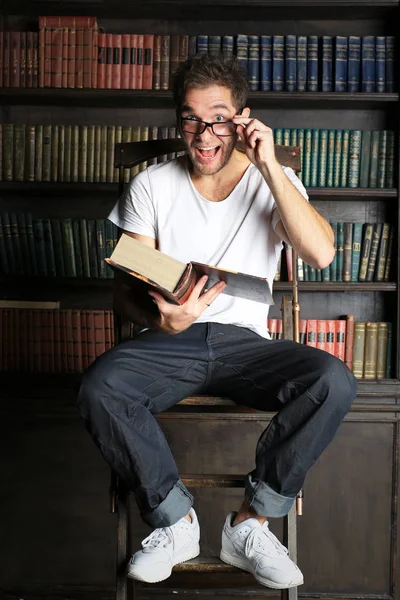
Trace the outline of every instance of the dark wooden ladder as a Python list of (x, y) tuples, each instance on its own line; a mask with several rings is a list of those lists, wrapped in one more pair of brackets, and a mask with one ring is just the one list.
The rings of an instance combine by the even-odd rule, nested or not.
[[(137, 583), (125, 576), (126, 566), (131, 554), (129, 518), (129, 492), (116, 474), (111, 472), (110, 503), (111, 512), (117, 514), (117, 553), (116, 576), (116, 600), (126, 600), (130, 598), (137, 598)], [(184, 142), (179, 138), (175, 139), (159, 140), (116, 144), (114, 166), (119, 169), (119, 195), (123, 194), (125, 169), (136, 166), (144, 162), (172, 152), (185, 152)], [(187, 397), (178, 403), (179, 411), (170, 410), (156, 415), (157, 420), (174, 419), (185, 414), (185, 407), (195, 410), (195, 419), (207, 418), (208, 411), (218, 409), (218, 413), (213, 412), (213, 419), (228, 414), (230, 419), (235, 418), (239, 420), (252, 413), (261, 416), (267, 414), (245, 408), (243, 413), (234, 402), (226, 398), (203, 396)], [(284, 295), (282, 303), (283, 338), (299, 341), (299, 307), (296, 271), (293, 267), (293, 295)], [(188, 488), (244, 488), (244, 475), (181, 474), (181, 479)], [(217, 558), (204, 557), (200, 557), (175, 566), (172, 572), (185, 573), (237, 573), (242, 571), (221, 561)], [(288, 515), (284, 517), (283, 542), (288, 549), (292, 560), (297, 563), (297, 531), (296, 516), (302, 514), (302, 493), (299, 493), (296, 501)], [(296, 172), (301, 169), (300, 149), (295, 147), (275, 145), (276, 158), (282, 165), (292, 167)], [(281, 600), (297, 600), (297, 587), (281, 590)], [(130, 335), (130, 323), (119, 321), (120, 339), (127, 339)], [(271, 595), (271, 590), (264, 588), (259, 590), (257, 586), (252, 595)], [(184, 589), (174, 588), (174, 593), (185, 593)], [(296, 254), (293, 249), (293, 265), (296, 266)], [(193, 591), (193, 594), (201, 593), (201, 589)], [(243, 151), (239, 141), (238, 149)], [(161, 595), (163, 590), (156, 588)], [(233, 405), (237, 409), (232, 412)]]

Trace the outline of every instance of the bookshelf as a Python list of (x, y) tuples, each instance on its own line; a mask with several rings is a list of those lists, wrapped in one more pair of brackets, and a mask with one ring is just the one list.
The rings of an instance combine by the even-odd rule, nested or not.
[[(345, 314), (356, 314), (356, 319), (393, 322), (393, 371), (391, 379), (360, 381), (355, 404), (333, 444), (310, 473), (305, 486), (305, 513), (299, 524), (299, 563), (305, 573), (305, 585), (298, 591), (305, 597), (332, 597), (400, 600), (399, 536), (400, 378), (400, 250), (395, 242), (392, 276), (389, 282), (299, 282), (302, 318), (336, 319)], [(0, 567), (0, 581), (5, 581), (5, 589), (24, 592), (29, 600), (33, 590), (60, 589), (63, 597), (96, 587), (112, 598), (113, 552), (114, 521), (107, 515), (108, 470), (87, 438), (73, 406), (79, 375), (2, 374), (1, 413), (9, 427), (5, 440), (17, 439), (23, 447), (4, 469), (9, 478), (23, 464), (21, 482), (4, 501), (3, 509), (15, 522), (22, 505), (21, 489), (36, 490), (21, 525), (6, 525), (4, 542), (10, 549), (8, 560)], [(191, 0), (140, 0), (130, 3), (107, 0), (53, 2), (37, 0), (6, 0), (0, 8), (1, 29), (35, 30), (38, 15), (95, 15), (106, 32), (139, 32), (161, 34), (224, 34), (363, 35), (398, 35), (399, 0), (246, 0)], [(390, 222), (399, 234), (399, 95), (397, 82), (395, 93), (305, 92), (250, 92), (249, 103), (256, 116), (274, 128), (392, 129), (396, 132), (395, 187), (391, 189), (309, 187), (310, 201), (325, 215), (335, 221)], [(174, 126), (173, 102), (170, 91), (140, 90), (1, 88), (0, 93), (1, 123)], [(31, 211), (34, 216), (104, 219), (117, 198), (117, 184), (0, 181), (0, 211)], [(46, 277), (0, 276), (2, 298), (60, 300), (63, 308), (108, 309), (113, 305), (111, 280)], [(233, 472), (246, 471), (252, 463), (253, 445), (261, 425), (254, 416), (243, 415), (242, 422), (215, 423), (211, 413), (196, 427), (188, 414), (181, 419), (212, 472), (224, 471), (233, 461), (228, 440), (237, 435), (243, 442), (243, 454), (234, 465)], [(217, 521), (231, 508), (227, 490), (212, 496), (198, 493), (205, 551), (212, 556), (218, 554), (219, 530), (210, 516), (217, 502)], [(28, 548), (29, 566), (21, 569), (18, 537), (37, 538), (50, 517), (52, 531), (36, 543), (39, 551)], [(196, 458), (177, 445), (172, 448), (184, 472), (196, 472)], [(290, 282), (275, 282), (275, 303), (270, 316), (279, 316), (282, 294), (290, 292)], [(70, 506), (80, 502), (80, 532), (70, 523)], [(51, 550), (58, 557), (49, 576), (44, 557)], [(48, 485), (53, 512), (49, 518), (49, 502), (37, 488)], [(145, 535), (141, 523), (134, 532), (134, 547)], [(217, 456), (210, 443), (211, 436), (220, 440)], [(49, 446), (61, 462), (47, 455)], [(172, 435), (172, 425), (165, 419), (166, 431)], [(399, 42), (395, 53), (399, 65)]]

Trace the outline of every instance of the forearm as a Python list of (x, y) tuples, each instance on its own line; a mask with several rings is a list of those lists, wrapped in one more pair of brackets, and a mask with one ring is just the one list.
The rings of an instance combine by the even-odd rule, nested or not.
[(302, 259), (314, 268), (323, 268), (330, 264), (334, 255), (334, 242), (333, 233), (330, 225), (323, 216), (319, 214), (295, 187), (285, 174), (280, 165), (277, 163), (264, 169), (262, 173), (273, 195), (281, 215), (282, 222), (288, 237), (288, 240)]

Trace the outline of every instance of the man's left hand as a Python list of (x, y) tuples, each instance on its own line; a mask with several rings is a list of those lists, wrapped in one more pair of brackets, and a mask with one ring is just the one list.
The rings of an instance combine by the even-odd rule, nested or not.
[(237, 129), (238, 137), (242, 140), (246, 154), (250, 161), (262, 172), (265, 168), (269, 168), (278, 164), (275, 156), (273, 130), (258, 120), (253, 118), (240, 115), (235, 115), (232, 120), (238, 125)]

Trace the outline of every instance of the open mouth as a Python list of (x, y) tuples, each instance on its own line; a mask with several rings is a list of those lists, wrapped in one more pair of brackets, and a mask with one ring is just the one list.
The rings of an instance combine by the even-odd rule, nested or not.
[(213, 146), (211, 147), (196, 147), (196, 153), (202, 162), (209, 162), (213, 160), (216, 156), (220, 150), (220, 146)]

